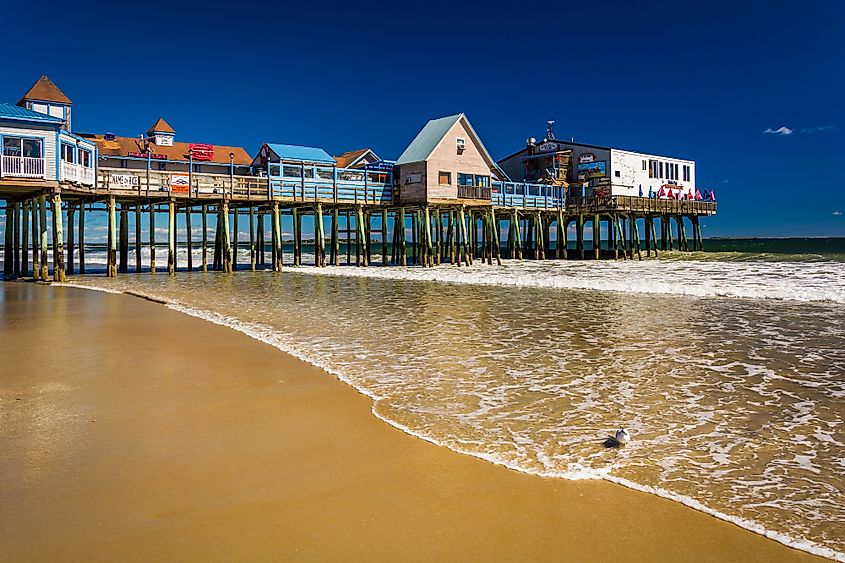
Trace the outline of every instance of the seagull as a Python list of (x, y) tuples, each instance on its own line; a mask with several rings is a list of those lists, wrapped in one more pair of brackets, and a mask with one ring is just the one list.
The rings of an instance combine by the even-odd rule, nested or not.
[(616, 431), (615, 437), (616, 441), (622, 444), (627, 443), (630, 439), (630, 433), (626, 429), (622, 428)]

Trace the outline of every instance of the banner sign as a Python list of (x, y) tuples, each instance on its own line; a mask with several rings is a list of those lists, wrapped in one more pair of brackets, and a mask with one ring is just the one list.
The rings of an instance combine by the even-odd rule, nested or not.
[(549, 152), (553, 152), (558, 150), (558, 143), (551, 141), (541, 144), (536, 147), (537, 152), (542, 153)]
[(214, 156), (214, 146), (206, 144), (189, 144), (189, 151), (192, 156), (193, 160), (204, 161), (211, 161)]
[(607, 174), (606, 165), (606, 161), (595, 161), (597, 162), (582, 163), (577, 165), (577, 176), (579, 180), (583, 180), (588, 179), (606, 176)]
[(380, 161), (372, 163), (366, 165), (366, 169), (372, 171), (392, 172), (394, 167), (394, 163), (389, 161)]
[(190, 186), (190, 175), (186, 173), (172, 173), (170, 176), (170, 185), (172, 193), (183, 193), (188, 194)]
[[(167, 158), (165, 154), (153, 153), (149, 153), (149, 158), (157, 160), (166, 160)], [(127, 156), (137, 158), (142, 158), (146, 159), (148, 155), (147, 153), (135, 152), (129, 152)]]
[(109, 186), (120, 189), (121, 188), (131, 188), (140, 186), (140, 178), (137, 176), (129, 174), (111, 174), (109, 178)]

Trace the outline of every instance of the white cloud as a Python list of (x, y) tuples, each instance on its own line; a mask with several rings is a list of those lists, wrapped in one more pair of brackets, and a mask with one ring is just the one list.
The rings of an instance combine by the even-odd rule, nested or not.
[(834, 216), (841, 216), (844, 214), (841, 211), (837, 210), (836, 210), (831, 214)]
[(794, 130), (784, 126), (782, 126), (776, 129), (768, 128), (763, 132), (763, 134), (792, 135)]
[(810, 134), (814, 133), (830, 131), (836, 128), (834, 125), (826, 125), (822, 126), (818, 126), (801, 129), (799, 133), (806, 134)]

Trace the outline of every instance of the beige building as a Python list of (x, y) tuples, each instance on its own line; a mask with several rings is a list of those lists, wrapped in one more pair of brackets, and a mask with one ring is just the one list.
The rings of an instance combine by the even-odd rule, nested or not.
[(401, 203), (454, 202), (458, 200), (491, 201), (491, 181), (508, 179), (489, 154), (464, 114), (459, 114), (429, 121), (397, 160), (399, 191)]

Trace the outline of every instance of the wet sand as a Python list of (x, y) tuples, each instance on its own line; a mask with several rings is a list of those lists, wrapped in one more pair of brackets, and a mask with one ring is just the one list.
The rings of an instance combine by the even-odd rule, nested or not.
[(372, 416), (370, 400), (322, 371), (241, 334), (130, 296), (7, 282), (0, 289), (0, 561), (265, 560), (379, 560), (793, 561), (818, 559), (676, 503), (605, 482), (545, 479), (511, 471), (410, 437)]

